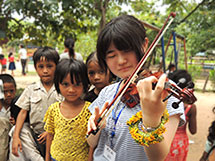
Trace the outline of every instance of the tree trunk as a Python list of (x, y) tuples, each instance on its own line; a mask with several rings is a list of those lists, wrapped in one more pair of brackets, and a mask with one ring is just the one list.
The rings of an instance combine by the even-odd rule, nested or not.
[(106, 12), (109, 1), (110, 0), (104, 0), (104, 3), (103, 0), (100, 0), (100, 10), (101, 14), (100, 25), (98, 35), (100, 32), (104, 27), (106, 23)]

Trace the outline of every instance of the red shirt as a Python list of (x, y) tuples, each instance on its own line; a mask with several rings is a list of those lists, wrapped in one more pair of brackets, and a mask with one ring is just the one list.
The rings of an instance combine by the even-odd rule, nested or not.
[(14, 56), (10, 56), (12, 57), (9, 57), (9, 62), (14, 62)]
[(3, 65), (6, 65), (7, 63), (7, 59), (5, 58), (4, 57), (1, 61), (2, 66)]

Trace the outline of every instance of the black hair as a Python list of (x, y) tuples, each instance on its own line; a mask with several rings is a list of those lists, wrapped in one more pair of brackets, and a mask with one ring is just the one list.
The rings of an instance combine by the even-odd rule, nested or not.
[(12, 78), (14, 77), (9, 74), (0, 74), (0, 78), (3, 82), (3, 84), (6, 83), (13, 83), (16, 89), (16, 83), (14, 78)]
[(13, 54), (11, 51), (8, 56), (9, 57), (11, 57)]
[(58, 52), (54, 49), (50, 47), (46, 47), (48, 46), (44, 47), (41, 47), (36, 50), (33, 55), (34, 68), (35, 67), (36, 69), (36, 66), (37, 62), (41, 60), (42, 57), (46, 57), (44, 58), (48, 61), (52, 61), (57, 65), (59, 61), (59, 57), (60, 59)]
[(207, 137), (208, 141), (212, 144), (213, 144), (213, 142), (215, 139), (215, 122), (214, 120), (211, 124), (211, 125), (208, 130), (209, 130), (209, 133)]
[(70, 58), (74, 58), (75, 54), (74, 53), (74, 49), (75, 41), (71, 38), (66, 38), (64, 42), (64, 46), (69, 49), (69, 56)]
[(87, 67), (88, 65), (91, 61), (93, 61), (97, 62), (101, 69), (102, 69), (106, 72), (104, 73), (107, 73), (107, 68), (104, 68), (104, 66), (102, 66), (99, 64), (96, 52), (95, 51), (91, 53), (89, 53), (91, 54), (87, 57), (86, 62)]
[(176, 67), (175, 64), (170, 63), (168, 67), (168, 71), (169, 70), (172, 68)]
[(97, 44), (96, 49), (97, 47), (97, 57), (99, 61), (99, 65), (100, 64), (106, 68), (107, 68), (107, 65), (105, 61), (106, 56), (109, 46), (110, 46), (112, 42), (118, 50), (123, 51), (134, 51), (136, 55), (138, 61), (141, 59), (144, 54), (143, 48), (142, 47), (145, 41), (146, 35), (146, 31), (144, 27), (143, 23), (136, 18), (132, 16), (128, 15), (123, 15), (113, 19), (108, 23), (106, 24), (104, 28), (100, 33), (98, 37)]
[(194, 89), (194, 83), (192, 82), (192, 78), (190, 74), (185, 70), (178, 70), (174, 71), (175, 72), (169, 74), (168, 77), (170, 79), (176, 83), (177, 85), (178, 83), (178, 86), (182, 88), (182, 89), (186, 87), (191, 84), (193, 85), (192, 89), (193, 87)]
[[(96, 52), (95, 51), (91, 53), (90, 54), (87, 58), (86, 63), (87, 67), (88, 65), (91, 61), (96, 61), (101, 69), (105, 71), (105, 74), (107, 74), (107, 70), (109, 70), (103, 66), (100, 65), (102, 64), (99, 64)], [(110, 70), (110, 77), (109, 75), (110, 79), (109, 82), (110, 82), (116, 79), (116, 77)]]
[(24, 48), (24, 45), (22, 44), (19, 45), (21, 46), (19, 47)]
[(88, 89), (89, 81), (87, 73), (87, 68), (85, 64), (81, 61), (73, 59), (64, 59), (60, 61), (57, 66), (56, 69), (54, 77), (54, 81), (55, 87), (58, 93), (60, 93), (59, 84), (60, 83), (62, 83), (64, 78), (69, 74), (70, 74), (71, 78), (71, 82), (74, 83), (74, 78), (77, 84), (82, 83), (83, 85), (84, 92), (87, 93)]
[[(18, 100), (20, 96), (16, 96), (11, 102), (10, 108), (11, 118), (12, 116), (15, 120), (15, 122), (21, 109), (20, 107), (19, 107), (15, 104), (17, 100)], [(25, 122), (29, 122), (29, 111), (25, 120)]]
[(94, 51), (95, 52), (91, 52), (89, 56), (88, 56), (86, 60), (86, 64), (87, 66), (89, 62), (90, 63), (92, 61), (97, 61), (98, 63), (97, 55), (96, 57), (96, 52)]

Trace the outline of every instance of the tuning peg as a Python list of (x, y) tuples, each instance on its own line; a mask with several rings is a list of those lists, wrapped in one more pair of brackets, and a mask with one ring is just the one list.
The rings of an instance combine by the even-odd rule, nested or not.
[(173, 102), (172, 105), (173, 108), (176, 109), (180, 106), (178, 105), (183, 101), (181, 100), (177, 102)]

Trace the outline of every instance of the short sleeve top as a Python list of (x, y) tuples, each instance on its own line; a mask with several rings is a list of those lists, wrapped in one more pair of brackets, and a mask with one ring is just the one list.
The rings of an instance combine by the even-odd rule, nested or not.
[(19, 98), (16, 103), (16, 105), (25, 110), (29, 111), (29, 115), (30, 125), (34, 132), (38, 134), (44, 132), (44, 124), (43, 119), (46, 112), (49, 106), (54, 103), (58, 101), (60, 101), (64, 98), (62, 96), (58, 94), (54, 86), (54, 84), (48, 92), (46, 90), (43, 86), (41, 82), (40, 81), (38, 82), (28, 86), (23, 92)]
[(84, 106), (81, 112), (75, 117), (71, 119), (68, 119), (63, 116), (60, 111), (60, 102), (57, 102), (51, 105), (45, 115), (44, 122), (45, 120), (45, 130), (50, 133), (54, 134), (54, 137), (52, 141), (51, 148), (50, 152), (52, 157), (57, 160), (76, 160), (78, 161), (87, 160), (88, 157), (89, 147), (87, 143), (86, 137), (88, 120), (91, 115), (90, 111), (89, 111), (88, 107), (91, 103), (86, 101)]
[[(144, 147), (139, 145), (135, 141), (131, 136), (127, 125), (126, 122), (141, 109), (140, 105), (139, 104), (134, 107), (135, 108), (130, 108), (126, 107), (122, 110), (121, 114), (117, 122), (116, 127), (115, 135), (112, 141), (113, 145), (112, 149), (116, 152), (116, 160), (137, 161), (146, 161), (148, 160), (144, 150)], [(94, 161), (106, 161), (105, 157), (103, 156), (104, 150), (105, 145), (111, 146), (111, 133), (114, 126), (114, 121), (112, 115), (110, 114), (106, 120), (106, 126), (105, 128), (101, 130), (101, 132), (97, 147), (94, 152), (94, 156), (93, 157)], [(89, 108), (92, 114), (93, 112), (94, 114), (94, 109), (97, 105), (100, 108), (102, 108), (105, 102), (111, 102), (117, 90), (117, 87), (119, 83), (116, 83), (103, 88), (96, 100), (91, 104)], [(183, 104), (179, 104), (179, 108), (177, 109), (173, 109), (171, 105), (173, 101), (178, 101), (178, 99), (174, 97), (172, 97), (168, 99), (167, 105), (167, 109), (170, 116), (173, 115), (179, 114), (181, 118), (181, 122), (182, 124), (185, 120), (184, 112), (184, 108)], [(125, 105), (124, 103), (120, 101), (117, 105), (114, 110), (115, 112), (116, 117), (120, 111)]]
[(27, 53), (26, 49), (22, 48), (21, 48), (18, 53), (19, 53), (21, 59), (27, 59)]
[[(60, 54), (60, 60), (65, 59), (69, 59), (70, 57), (69, 58), (69, 53), (67, 52)], [(81, 54), (76, 52), (75, 55), (75, 59), (81, 61), (83, 61), (83, 58)]]
[(10, 56), (9, 58), (9, 62), (14, 62), (14, 56)]

